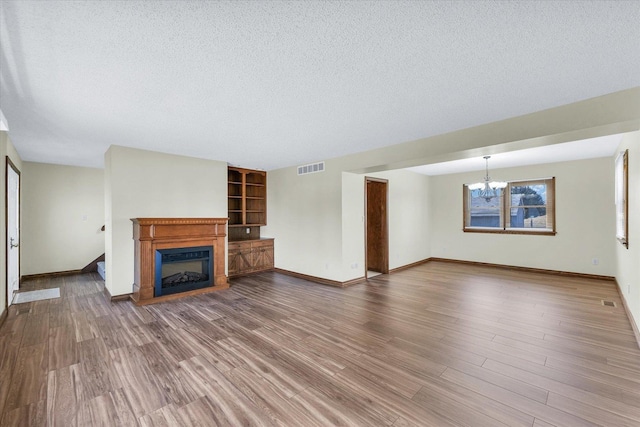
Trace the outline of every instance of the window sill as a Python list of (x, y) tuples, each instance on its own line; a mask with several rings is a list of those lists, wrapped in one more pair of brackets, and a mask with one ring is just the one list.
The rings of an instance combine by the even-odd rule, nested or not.
[(497, 229), (477, 227), (472, 228), (468, 227), (463, 229), (464, 232), (478, 233), (501, 234), (507, 234), (530, 235), (535, 235), (554, 236), (558, 233), (553, 230), (544, 229), (540, 230), (535, 230), (527, 229), (529, 230), (513, 229)]

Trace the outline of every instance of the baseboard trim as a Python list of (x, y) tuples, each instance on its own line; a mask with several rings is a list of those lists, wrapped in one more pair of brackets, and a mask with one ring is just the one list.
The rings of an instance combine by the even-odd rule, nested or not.
[(627, 316), (629, 320), (633, 330), (635, 338), (639, 349), (640, 347), (640, 331), (638, 328), (638, 324), (632, 314), (628, 306), (628, 304), (619, 284), (616, 279), (614, 279), (616, 286), (618, 292), (620, 297)]
[(82, 273), (82, 270), (69, 270), (65, 271), (35, 274), (29, 275), (25, 275), (21, 276), (20, 283), (31, 280), (46, 278), (50, 278), (57, 277), (73, 275)]
[(427, 258), (413, 263), (402, 266), (389, 270), (389, 274), (397, 273), (398, 272), (414, 267), (427, 263), (431, 260), (431, 258)]
[(427, 260), (431, 261), (453, 263), (470, 265), (491, 267), (512, 270), (535, 273), (555, 275), (588, 279), (615, 281), (615, 277), (611, 276), (597, 275), (557, 270), (542, 269), (530, 267), (513, 266), (509, 265), (488, 263), (453, 259), (432, 257)]
[(132, 293), (119, 295), (115, 296), (112, 296), (107, 288), (105, 286), (104, 291), (103, 291), (108, 301), (113, 302), (124, 301), (128, 300), (132, 297)]
[(325, 285), (341, 288), (345, 288), (356, 284), (365, 282), (367, 280), (363, 277), (354, 279), (344, 282), (336, 281), (332, 280), (304, 274), (282, 269), (278, 268), (275, 268), (274, 271), (289, 276), (298, 278)]
[(1, 314), (0, 315), (0, 328), (2, 327), (8, 316), (9, 307), (5, 307), (5, 308)]

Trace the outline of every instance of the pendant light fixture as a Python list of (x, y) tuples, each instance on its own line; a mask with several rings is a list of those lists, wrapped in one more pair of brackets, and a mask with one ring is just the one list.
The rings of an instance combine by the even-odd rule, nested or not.
[(483, 198), (488, 202), (495, 197), (499, 197), (501, 189), (505, 188), (508, 182), (492, 181), (489, 176), (488, 161), (491, 156), (484, 156), (486, 163), (486, 173), (483, 182), (474, 183), (469, 185), (468, 188), (471, 190), (480, 190), (479, 196)]

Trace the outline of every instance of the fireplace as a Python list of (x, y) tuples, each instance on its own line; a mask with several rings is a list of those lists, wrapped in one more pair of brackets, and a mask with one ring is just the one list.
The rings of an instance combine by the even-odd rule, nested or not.
[(155, 297), (204, 288), (211, 285), (211, 280), (213, 276), (213, 246), (201, 246), (199, 247), (176, 248), (170, 249), (160, 249), (156, 250), (155, 268)]
[(134, 280), (132, 298), (136, 304), (140, 305), (169, 300), (179, 297), (228, 288), (227, 277), (225, 273), (225, 262), (226, 258), (225, 243), (227, 218), (134, 218), (133, 222), (134, 254)]

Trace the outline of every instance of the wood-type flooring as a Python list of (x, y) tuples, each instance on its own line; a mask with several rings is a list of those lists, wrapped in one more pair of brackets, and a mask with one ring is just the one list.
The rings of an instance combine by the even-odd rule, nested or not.
[[(231, 280), (231, 289), (138, 308), (129, 301), (110, 303), (103, 294), (103, 282), (94, 273), (25, 282), (22, 291), (60, 286), (61, 298), (11, 306), (0, 332), (0, 425), (5, 426), (402, 426), (640, 426), (640, 352), (613, 282), (438, 262), (431, 262), (390, 275), (382, 275), (345, 289), (324, 286), (272, 272)], [(615, 302), (615, 307), (603, 305), (602, 300)]]

